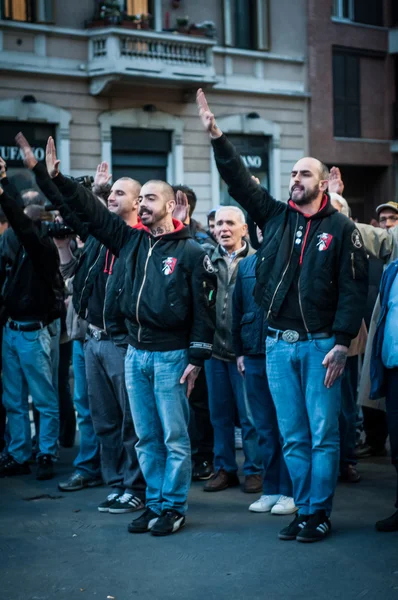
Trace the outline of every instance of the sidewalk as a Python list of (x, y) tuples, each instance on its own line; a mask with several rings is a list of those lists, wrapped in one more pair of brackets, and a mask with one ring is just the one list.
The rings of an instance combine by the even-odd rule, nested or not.
[[(363, 478), (361, 484), (339, 484), (333, 517), (333, 535), (321, 543), (310, 545), (278, 541), (277, 532), (292, 518), (250, 513), (247, 506), (258, 496), (244, 494), (238, 488), (212, 494), (203, 492), (201, 482), (192, 486), (186, 527), (175, 535), (165, 538), (156, 538), (146, 534), (133, 536), (127, 532), (127, 526), (135, 514), (118, 515), (100, 514), (96, 507), (108, 491), (103, 487), (68, 494), (58, 491), (56, 481), (38, 482), (31, 476), (0, 480), (0, 600), (175, 600), (355, 600), (398, 600), (398, 534), (379, 534), (374, 529), (375, 521), (394, 513), (395, 473), (387, 458), (359, 462), (359, 468)], [(69, 473), (73, 451), (63, 451), (57, 481)], [(31, 499), (49, 494), (52, 498)]]

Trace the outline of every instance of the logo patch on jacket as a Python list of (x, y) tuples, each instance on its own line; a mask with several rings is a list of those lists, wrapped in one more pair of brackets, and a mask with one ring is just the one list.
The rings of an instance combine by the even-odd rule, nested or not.
[(358, 229), (354, 229), (354, 230), (352, 233), (351, 238), (353, 246), (358, 249), (362, 248), (362, 242), (360, 233)]
[(333, 238), (334, 237), (330, 234), (326, 233), (322, 233), (317, 236), (318, 240), (317, 246), (319, 251), (326, 251), (329, 247)]
[(162, 273), (163, 271), (164, 275), (168, 275), (172, 274), (174, 270), (177, 263), (177, 258), (171, 257), (167, 257), (163, 262)]
[(204, 258), (203, 265), (205, 270), (209, 273), (214, 273), (215, 271), (215, 269), (208, 255), (207, 254)]

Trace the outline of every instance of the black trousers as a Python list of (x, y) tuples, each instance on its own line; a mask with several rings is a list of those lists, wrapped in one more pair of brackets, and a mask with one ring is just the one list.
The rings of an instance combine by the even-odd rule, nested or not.
[(393, 368), (391, 369), (386, 369), (386, 382), (387, 386), (386, 399), (387, 421), (390, 438), (391, 454), (392, 464), (394, 465), (397, 472), (397, 491), (395, 508), (398, 508), (398, 368)]
[(189, 429), (192, 451), (192, 461), (194, 465), (206, 461), (213, 464), (214, 454), (213, 452), (214, 440), (213, 428), (210, 419), (208, 399), (208, 393), (204, 367), (200, 371), (193, 390), (189, 399), (191, 414)]
[(385, 446), (388, 435), (387, 416), (383, 410), (363, 406), (364, 426), (366, 437), (366, 443), (376, 450), (382, 450)]

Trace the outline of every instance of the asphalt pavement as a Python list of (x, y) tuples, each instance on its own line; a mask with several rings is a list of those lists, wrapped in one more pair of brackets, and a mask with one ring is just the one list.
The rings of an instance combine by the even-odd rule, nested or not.
[(97, 505), (107, 494), (106, 488), (94, 488), (72, 493), (59, 492), (56, 483), (69, 473), (74, 450), (63, 450), (57, 468), (57, 479), (47, 482), (36, 482), (34, 475), (0, 480), (0, 600), (239, 600), (243, 599), (258, 600), (398, 600), (398, 533), (386, 534), (375, 532), (374, 521), (394, 513), (395, 473), (387, 458), (361, 461), (359, 465), (363, 480), (358, 484), (339, 484), (332, 519), (333, 534), (321, 543), (311, 544), (278, 541), (277, 533), (291, 518), (248, 512), (248, 506), (258, 495), (249, 495), (236, 488), (217, 493), (204, 493), (200, 482), (191, 487), (186, 527), (174, 535), (159, 539), (148, 534), (132, 535), (126, 530), (134, 514), (114, 515), (98, 512)]

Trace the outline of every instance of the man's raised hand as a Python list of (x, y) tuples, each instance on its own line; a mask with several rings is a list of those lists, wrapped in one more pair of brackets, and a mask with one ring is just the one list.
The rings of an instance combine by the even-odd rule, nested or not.
[(173, 212), (173, 218), (179, 220), (183, 223), (187, 222), (189, 211), (189, 205), (186, 194), (179, 189), (176, 193), (176, 206)]
[(60, 160), (57, 159), (56, 152), (55, 143), (51, 135), (48, 139), (46, 147), (46, 164), (48, 173), (51, 178), (55, 178), (59, 173)]
[(38, 162), (34, 155), (33, 151), (30, 145), (24, 135), (20, 131), (15, 138), (17, 144), (22, 151), (24, 158), (24, 163), (27, 168), (32, 169), (36, 166), (37, 162)]
[(211, 138), (214, 139), (220, 138), (222, 134), (221, 130), (217, 126), (214, 115), (210, 110), (204, 93), (202, 89), (198, 89), (196, 99), (200, 117), (202, 121), (203, 125), (205, 129), (209, 133)]
[(328, 189), (329, 193), (336, 193), (342, 196), (344, 189), (344, 184), (341, 175), (340, 168), (333, 166), (330, 170)]
[(107, 185), (110, 181), (113, 175), (109, 173), (109, 166), (107, 162), (103, 160), (97, 167), (97, 168), (94, 180), (94, 186), (99, 187)]

